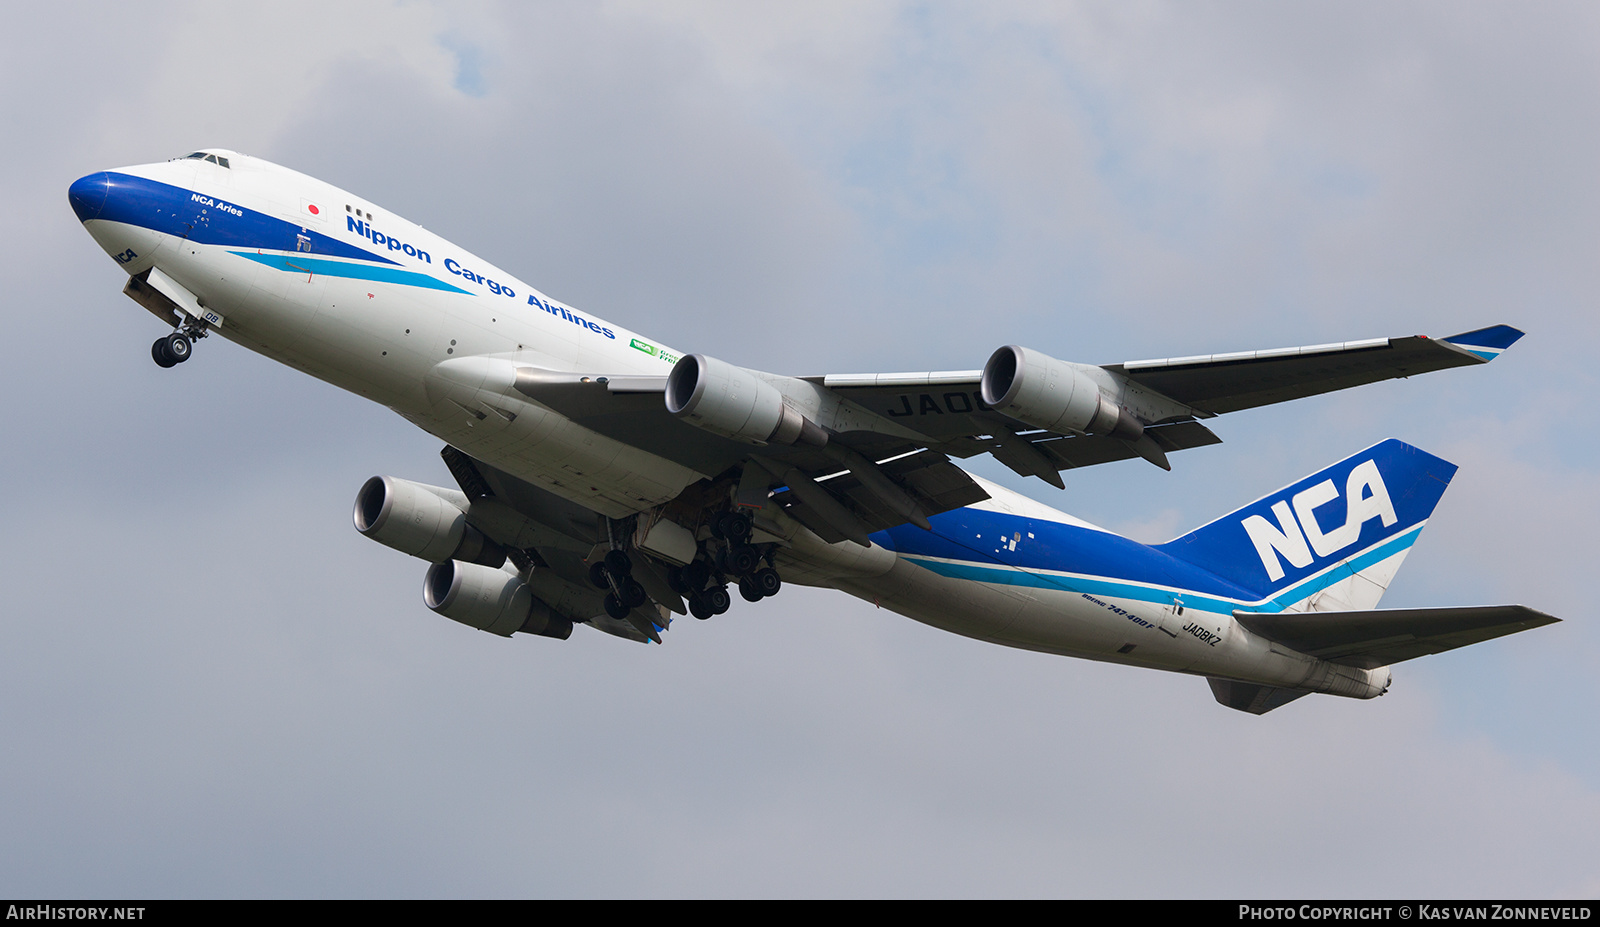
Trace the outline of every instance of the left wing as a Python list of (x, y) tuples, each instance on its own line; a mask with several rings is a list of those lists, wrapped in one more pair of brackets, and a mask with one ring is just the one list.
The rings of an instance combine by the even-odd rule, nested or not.
[(1211, 415), (1297, 399), (1378, 381), (1456, 367), (1487, 363), (1523, 336), (1522, 332), (1504, 324), (1437, 340), (1416, 336), (1228, 354), (1128, 362), (1106, 368)]

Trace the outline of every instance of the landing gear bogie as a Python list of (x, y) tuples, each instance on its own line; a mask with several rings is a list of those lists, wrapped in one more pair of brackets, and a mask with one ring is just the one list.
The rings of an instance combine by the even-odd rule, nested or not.
[(605, 555), (603, 562), (606, 569), (615, 577), (626, 577), (631, 575), (632, 569), (632, 560), (625, 551), (616, 549), (608, 551)]
[(749, 545), (739, 545), (731, 548), (727, 553), (726, 562), (729, 573), (741, 577), (752, 573), (760, 565), (761, 555), (757, 549)]
[(736, 545), (744, 543), (751, 535), (752, 523), (750, 516), (742, 512), (729, 510), (718, 513), (712, 517), (710, 525), (713, 536)]

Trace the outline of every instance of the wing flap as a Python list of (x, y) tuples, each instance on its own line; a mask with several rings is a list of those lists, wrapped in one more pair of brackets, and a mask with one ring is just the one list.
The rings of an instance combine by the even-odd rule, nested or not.
[(1473, 644), (1560, 621), (1552, 616), (1520, 605), (1486, 606), (1267, 614), (1235, 610), (1234, 615), (1241, 625), (1260, 636), (1298, 651), (1330, 662), (1370, 669)]
[[(1052, 435), (1034, 442), (1033, 446), (1046, 454), (1058, 470), (1082, 467), (1143, 456), (1131, 442), (1109, 436), (1089, 435), (1059, 436)], [(1188, 421), (1148, 427), (1143, 433), (1165, 452), (1171, 452), (1221, 443), (1221, 439), (1200, 422)]]
[[(968, 474), (935, 451), (921, 450), (880, 464), (881, 471), (910, 494), (926, 516), (930, 516), (985, 500), (989, 495)], [(818, 480), (817, 484), (837, 500), (847, 505), (851, 514), (868, 533), (903, 524), (907, 519), (851, 472), (842, 472)], [(831, 544), (849, 538), (826, 514), (817, 511), (790, 487), (782, 487), (772, 499), (799, 521)]]

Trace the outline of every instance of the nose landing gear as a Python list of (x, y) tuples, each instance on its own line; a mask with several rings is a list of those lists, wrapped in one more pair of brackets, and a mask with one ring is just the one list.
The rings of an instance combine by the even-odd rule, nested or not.
[(152, 358), (157, 365), (164, 368), (169, 368), (185, 361), (192, 355), (193, 344), (189, 337), (180, 330), (156, 340), (152, 346)]
[(184, 314), (182, 324), (170, 334), (156, 340), (152, 346), (152, 357), (156, 364), (164, 368), (170, 368), (189, 359), (192, 354), (194, 344), (209, 333), (205, 323)]

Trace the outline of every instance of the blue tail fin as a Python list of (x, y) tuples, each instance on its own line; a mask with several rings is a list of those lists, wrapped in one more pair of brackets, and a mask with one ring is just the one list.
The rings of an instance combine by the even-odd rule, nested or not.
[(1455, 465), (1391, 438), (1159, 547), (1168, 554), (1201, 567), (1259, 595), (1262, 610), (1324, 611), (1374, 609), (1457, 469)]

